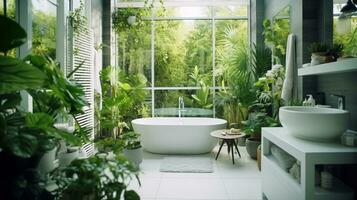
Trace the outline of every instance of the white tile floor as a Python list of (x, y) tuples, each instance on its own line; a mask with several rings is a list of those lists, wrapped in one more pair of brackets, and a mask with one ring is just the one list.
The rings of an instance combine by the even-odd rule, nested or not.
[(236, 165), (232, 165), (231, 159), (228, 156), (225, 146), (216, 162), (214, 158), (219, 148), (215, 148), (213, 152), (209, 154), (199, 155), (187, 155), (190, 156), (200, 156), (211, 157), (214, 162), (214, 173), (163, 173), (159, 171), (161, 159), (168, 155), (161, 155), (144, 152), (144, 159), (141, 168), (142, 174), (140, 178), (142, 184), (140, 188), (137, 183), (133, 182), (130, 188), (136, 190), (140, 195), (142, 200), (218, 200), (254, 200), (261, 199), (261, 176), (257, 166), (256, 161), (249, 158), (244, 147), (239, 147), (242, 157), (240, 159), (236, 153)]

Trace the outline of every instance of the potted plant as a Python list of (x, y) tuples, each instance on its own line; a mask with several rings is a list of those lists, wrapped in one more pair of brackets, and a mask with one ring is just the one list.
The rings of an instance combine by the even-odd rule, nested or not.
[(242, 122), (244, 125), (243, 131), (246, 135), (250, 136), (246, 141), (246, 149), (251, 158), (256, 159), (257, 157), (257, 149), (258, 147), (261, 143), (261, 128), (264, 127), (274, 127), (279, 125), (277, 121), (271, 117), (267, 116), (267, 114), (262, 112), (254, 112), (249, 114), (248, 120)]
[(142, 156), (142, 148), (141, 143), (139, 137), (140, 135), (134, 132), (128, 132), (121, 135), (121, 138), (124, 142), (124, 154), (128, 159), (130, 161), (138, 168), (143, 159)]
[(341, 57), (343, 52), (344, 47), (343, 44), (333, 44), (331, 48), (329, 49), (328, 54), (331, 59), (330, 63), (331, 62), (334, 61), (338, 61), (336, 60)]
[(54, 179), (58, 187), (54, 192), (56, 197), (59, 199), (70, 200), (74, 199), (79, 200), (115, 199), (120, 199), (124, 196), (124, 200), (139, 200), (140, 198), (136, 192), (132, 190), (128, 190), (128, 185), (133, 178), (136, 178), (138, 182), (138, 170), (125, 159), (118, 156), (111, 159), (104, 156), (95, 155), (87, 159), (79, 159), (75, 160), (69, 165), (63, 169), (59, 169), (51, 173), (52, 178)]
[(326, 63), (327, 59), (327, 56), (329, 48), (328, 45), (317, 43), (313, 43), (309, 46), (308, 51), (310, 52), (311, 56), (311, 65), (316, 65)]
[[(6, 31), (1, 32), (0, 51), (3, 55), (0, 55), (0, 136), (0, 163), (7, 163), (0, 166), (0, 188), (1, 198), (6, 199), (50, 199), (51, 194), (45, 190), (44, 185), (45, 181), (43, 178), (46, 174), (41, 172), (38, 168), (39, 164), (45, 153), (52, 151), (58, 144), (61, 139), (71, 144), (80, 144), (82, 140), (74, 135), (55, 127), (56, 118), (59, 113), (74, 114), (82, 113), (82, 109), (86, 104), (83, 89), (66, 78), (55, 63), (46, 57), (30, 55), (23, 60), (9, 56), (7, 56), (7, 52), (23, 44), (26, 40), (26, 32), (15, 21), (0, 15), (0, 27), (7, 27)], [(32, 96), (34, 103), (33, 113), (25, 112), (20, 109), (21, 96), (19, 92), (25, 90)]]

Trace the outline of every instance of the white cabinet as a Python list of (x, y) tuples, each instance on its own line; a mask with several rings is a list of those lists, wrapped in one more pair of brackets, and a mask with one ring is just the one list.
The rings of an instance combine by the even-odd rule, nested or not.
[[(339, 180), (335, 179), (334, 184), (334, 188), (331, 190), (326, 190), (318, 186), (315, 186), (315, 165), (331, 165), (336, 164), (340, 165), (347, 164), (357, 164), (357, 148), (349, 147), (344, 146), (338, 143), (321, 143), (304, 140), (293, 137), (284, 131), (284, 128), (262, 128), (262, 183), (263, 195), (267, 198), (273, 200), (318, 200), (353, 199), (354, 195), (352, 190)], [(270, 148), (272, 144), (276, 145), (300, 161), (301, 171), (300, 183), (291, 177), (289, 173), (282, 169), (277, 163), (274, 157), (271, 155)]]

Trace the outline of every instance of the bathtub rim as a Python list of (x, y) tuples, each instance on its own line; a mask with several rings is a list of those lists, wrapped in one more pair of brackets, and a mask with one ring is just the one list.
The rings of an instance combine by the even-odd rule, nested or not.
[[(136, 125), (151, 126), (211, 126), (218, 125), (227, 124), (227, 120), (219, 118), (200, 117), (181, 117), (183, 118), (175, 117), (149, 117), (147, 118), (138, 118), (131, 121), (131, 123)], [(142, 123), (142, 121), (150, 120), (151, 119), (162, 119), (160, 120), (169, 119), (182, 119), (186, 120), (193, 119), (212, 120), (212, 123), (206, 124), (199, 123), (183, 124), (178, 124), (180, 123), (174, 124), (176, 123), (170, 124), (161, 124), (157, 123), (153, 124), (147, 123)]]

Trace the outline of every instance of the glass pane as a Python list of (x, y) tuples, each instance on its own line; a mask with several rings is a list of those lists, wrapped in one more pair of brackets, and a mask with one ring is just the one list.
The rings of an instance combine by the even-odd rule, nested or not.
[[(6, 11), (7, 17), (12, 19), (15, 20), (15, 0), (7, 0), (6, 5)], [(4, 15), (4, 3), (3, 1), (5, 0), (0, 0), (0, 15)]]
[[(137, 74), (143, 75), (147, 80), (146, 86), (151, 86), (151, 50), (151, 21), (144, 21), (139, 25), (135, 25), (122, 31), (117, 29), (118, 53), (118, 58), (117, 63), (120, 68), (128, 75), (139, 75)], [(126, 7), (122, 9), (127, 9)]]
[(163, 15), (165, 17), (180, 17), (187, 18), (198, 17), (196, 18), (203, 17), (210, 17), (211, 15), (211, 11), (209, 7), (199, 7), (195, 6), (187, 7), (183, 7), (179, 6), (181, 7), (169, 7), (165, 8), (165, 10), (164, 14), (159, 10), (160, 11), (155, 14), (158, 16), (160, 16), (162, 17), (162, 13)]
[(248, 5), (242, 4), (244, 5), (224, 6), (220, 6), (214, 7), (215, 15), (215, 16), (220, 17), (228, 17), (239, 16), (244, 17), (248, 16)]
[[(201, 89), (199, 90), (159, 90), (155, 91), (155, 111), (154, 109), (155, 116), (162, 117), (175, 117), (179, 116), (179, 112), (181, 112), (181, 116), (192, 117), (212, 117), (213, 113), (212, 108), (213, 108), (212, 93), (209, 89), (205, 90)], [(185, 109), (180, 111), (178, 104), (180, 96), (184, 99), (184, 105)]]
[(226, 77), (230, 75), (225, 73), (231, 72), (231, 69), (238, 67), (244, 68), (247, 63), (248, 55), (248, 24), (247, 20), (217, 20), (216, 23), (216, 68), (215, 72), (216, 80), (216, 85), (220, 87), (222, 80)]
[(159, 21), (155, 22), (155, 87), (197, 86), (202, 81), (208, 85), (212, 85), (212, 24), (210, 20), (185, 20), (177, 21), (174, 20), (170, 21)]
[(56, 56), (56, 10), (57, 10), (56, 6), (52, 4), (48, 1), (38, 0), (32, 0), (33, 16), (33, 24), (32, 22), (33, 29), (32, 52), (35, 54), (44, 54), (49, 56), (54, 60)]

